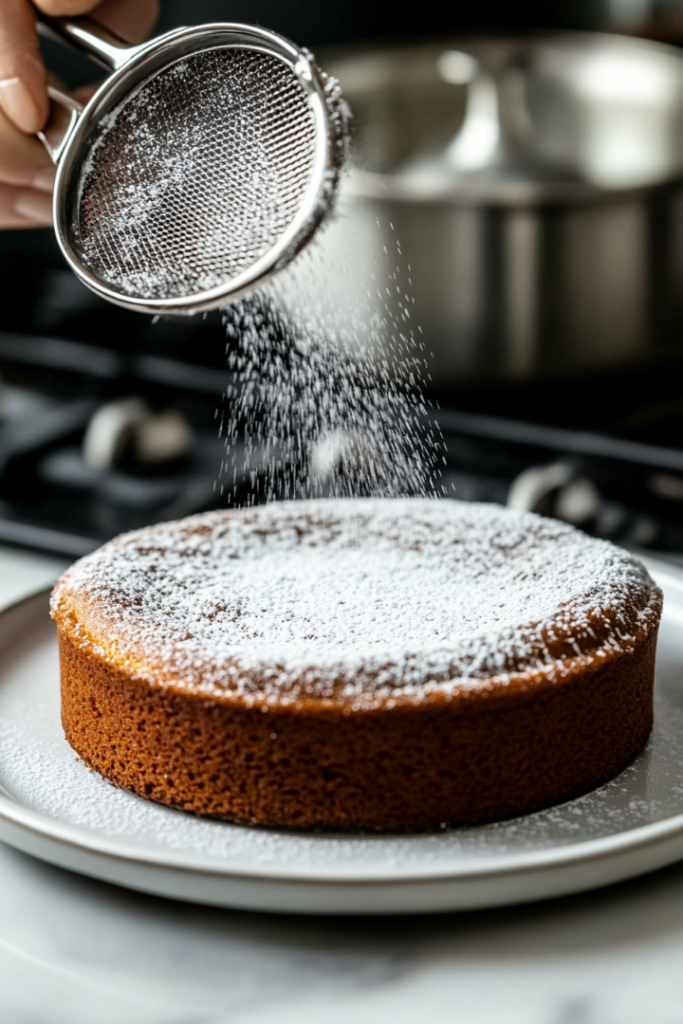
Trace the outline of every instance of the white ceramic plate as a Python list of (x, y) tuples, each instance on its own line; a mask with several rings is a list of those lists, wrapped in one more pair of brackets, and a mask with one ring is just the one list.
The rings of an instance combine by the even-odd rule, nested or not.
[(665, 591), (665, 607), (658, 649), (655, 729), (644, 753), (616, 779), (591, 794), (551, 809), (503, 823), (404, 836), (300, 834), (202, 820), (143, 800), (108, 784), (78, 761), (63, 737), (59, 717), (58, 657), (54, 628), (47, 614), (48, 595), (45, 591), (0, 613), (0, 839), (49, 862), (134, 889), (210, 904), (274, 911), (312, 913), (399, 913), (476, 908), (520, 902), (585, 890), (645, 873), (683, 858), (683, 571), (662, 563), (648, 562), (649, 570)]

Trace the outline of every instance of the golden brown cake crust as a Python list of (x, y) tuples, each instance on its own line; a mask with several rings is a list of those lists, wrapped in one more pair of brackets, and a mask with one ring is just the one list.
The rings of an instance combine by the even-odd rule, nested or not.
[(115, 783), (144, 796), (199, 814), (261, 824), (308, 828), (423, 829), (445, 822), (452, 824), (502, 818), (544, 807), (586, 792), (620, 772), (644, 745), (652, 727), (652, 686), (656, 637), (654, 629), (644, 644), (623, 661), (614, 661), (531, 695), (520, 693), (488, 701), (444, 702), (348, 715), (332, 710), (307, 715), (290, 708), (264, 713), (258, 708), (148, 687), (76, 648), (67, 638), (60, 641), (63, 687), (62, 717), (67, 739), (88, 765)]
[[(163, 558), (162, 530), (176, 530), (173, 550), (177, 554), (177, 529), (186, 537), (232, 530), (230, 513), (195, 518), (175, 527), (152, 528), (114, 543), (69, 572), (55, 590), (53, 613), (59, 627), (64, 729), (69, 743), (93, 769), (135, 793), (200, 814), (268, 825), (304, 828), (420, 829), (439, 825), (498, 819), (544, 807), (594, 788), (622, 770), (646, 742), (651, 726), (656, 635), (662, 596), (635, 559), (557, 524), (497, 511), (489, 514), (489, 528), (499, 518), (531, 534), (530, 551), (544, 544), (566, 561), (575, 559), (570, 579), (588, 587), (586, 600), (560, 594), (555, 608), (540, 621), (525, 622), (510, 640), (507, 621), (499, 621), (502, 640), (490, 637), (473, 649), (484, 674), (473, 675), (470, 634), (456, 626), (421, 658), (423, 686), (416, 684), (414, 658), (389, 677), (384, 653), (359, 690), (344, 679), (345, 662), (332, 662), (332, 682), (320, 671), (294, 685), (293, 674), (284, 663), (272, 683), (255, 673), (218, 685), (216, 673), (188, 680), (165, 649), (151, 671), (149, 638), (137, 639), (130, 619), (112, 642), (96, 628), (119, 613), (111, 575), (105, 588), (100, 563), (117, 562), (114, 582), (130, 600), (132, 582), (120, 580), (120, 544), (131, 554), (148, 553), (156, 542), (158, 561)], [(309, 503), (244, 514), (269, 544), (279, 531), (267, 533), (278, 516), (299, 522), (302, 537), (315, 534), (315, 517), (347, 519), (352, 506), (366, 519), (376, 516), (376, 503)], [(394, 504), (394, 514), (434, 517), (434, 529), (444, 532), (444, 515), (471, 525), (477, 509), (431, 511), (435, 503)], [(489, 646), (508, 646), (518, 660), (510, 671), (508, 650), (503, 672), (486, 671)], [(469, 665), (472, 675), (441, 680), (437, 669), (456, 663)], [(530, 565), (528, 552), (509, 578), (503, 553), (499, 570), (508, 587)], [(592, 590), (590, 562), (610, 583)], [(234, 642), (228, 645), (221, 668), (235, 667)], [(215, 648), (204, 654), (215, 667), (220, 660)], [(574, 598), (569, 619), (561, 597)], [(439, 561), (450, 551), (452, 538), (437, 553)], [(311, 664), (329, 656), (311, 649)], [(287, 644), (278, 648), (281, 663), (286, 660)], [(207, 663), (193, 653), (193, 665)]]

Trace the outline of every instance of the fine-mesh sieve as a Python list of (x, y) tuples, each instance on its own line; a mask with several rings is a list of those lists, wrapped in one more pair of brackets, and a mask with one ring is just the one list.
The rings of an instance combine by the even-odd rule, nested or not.
[(185, 314), (215, 308), (248, 292), (286, 265), (310, 239), (334, 201), (344, 149), (346, 126), (343, 105), (335, 83), (320, 73), (309, 54), (272, 32), (239, 24), (213, 24), (175, 31), (139, 46), (129, 46), (89, 19), (42, 19), (40, 30), (78, 46), (113, 72), (83, 109), (52, 89), (54, 121), (41, 135), (59, 168), (55, 188), (55, 231), (67, 261), (84, 283), (110, 301), (141, 312)]

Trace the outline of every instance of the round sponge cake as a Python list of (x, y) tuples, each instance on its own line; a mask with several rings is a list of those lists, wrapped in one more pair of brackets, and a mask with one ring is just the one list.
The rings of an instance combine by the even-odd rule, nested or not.
[(351, 499), (279, 503), (247, 510), (209, 513), (123, 535), (74, 565), (56, 585), (51, 604), (60, 639), (63, 723), (67, 739), (83, 760), (111, 781), (138, 794), (188, 811), (263, 825), (348, 829), (418, 829), (495, 819), (531, 811), (583, 793), (619, 773), (643, 746), (651, 729), (655, 649), (662, 595), (640, 563), (625, 551), (558, 522), (493, 506), (427, 499)]

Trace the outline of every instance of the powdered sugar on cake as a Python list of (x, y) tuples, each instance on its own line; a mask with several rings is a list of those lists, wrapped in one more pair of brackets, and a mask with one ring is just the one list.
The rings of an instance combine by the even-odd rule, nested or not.
[(161, 685), (199, 687), (208, 694), (233, 693), (249, 703), (298, 702), (305, 698), (346, 699), (353, 708), (413, 695), (479, 689), (538, 668), (558, 680), (581, 660), (607, 658), (629, 647), (656, 623), (662, 597), (642, 565), (626, 552), (558, 522), (493, 506), (424, 499), (351, 499), (273, 504), (246, 511), (210, 513), (128, 534), (77, 563), (59, 582), (53, 596), (53, 615), (71, 621), (71, 634), (98, 656), (122, 662), (142, 679)]

